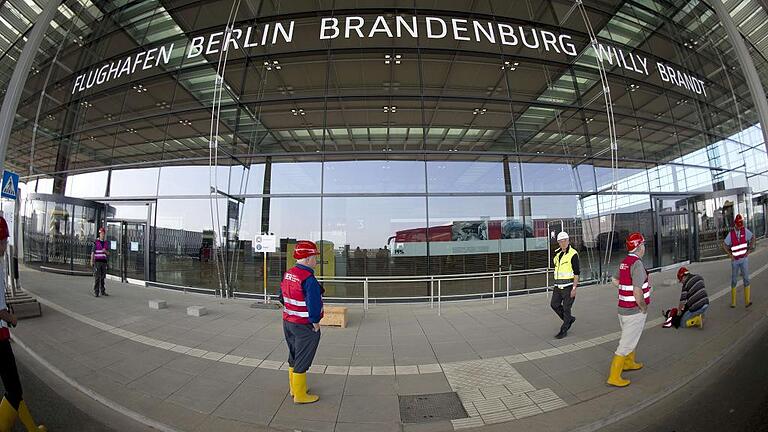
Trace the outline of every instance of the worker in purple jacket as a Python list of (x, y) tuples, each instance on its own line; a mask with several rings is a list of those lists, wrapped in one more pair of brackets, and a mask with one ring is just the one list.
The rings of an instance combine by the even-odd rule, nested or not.
[(99, 236), (94, 243), (90, 261), (93, 268), (95, 281), (94, 286), (94, 296), (99, 298), (99, 295), (108, 296), (108, 295), (105, 291), (105, 282), (108, 259), (108, 252), (107, 243), (105, 239), (105, 230), (102, 226), (99, 230)]

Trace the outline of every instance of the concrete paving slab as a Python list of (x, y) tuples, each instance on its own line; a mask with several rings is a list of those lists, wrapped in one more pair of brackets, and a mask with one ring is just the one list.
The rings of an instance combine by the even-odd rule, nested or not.
[(346, 381), (344, 392), (345, 395), (397, 395), (397, 381), (394, 376), (373, 376), (369, 377), (349, 376)]
[(206, 414), (210, 414), (225, 400), (230, 396), (237, 386), (235, 384), (224, 382), (214, 378), (202, 377), (195, 377), (181, 388), (169, 396), (167, 400), (176, 403), (181, 406), (195, 410)]
[(235, 420), (252, 424), (267, 425), (273, 418), (282, 404), (288, 399), (287, 390), (283, 392), (275, 391), (259, 391), (252, 387), (246, 386), (241, 386), (233, 392), (217, 407), (213, 413), (214, 416)]
[(128, 384), (127, 387), (161, 399), (165, 399), (192, 380), (194, 375), (189, 374), (165, 367), (161, 367)]
[(310, 404), (296, 404), (290, 399), (286, 399), (281, 406), (270, 424), (275, 426), (280, 424), (287, 425), (294, 424), (294, 420), (305, 420), (335, 424), (342, 400), (341, 393), (333, 395), (322, 395), (317, 402)]
[(441, 393), (451, 391), (451, 387), (443, 374), (436, 374), (396, 376), (398, 394), (420, 394)]

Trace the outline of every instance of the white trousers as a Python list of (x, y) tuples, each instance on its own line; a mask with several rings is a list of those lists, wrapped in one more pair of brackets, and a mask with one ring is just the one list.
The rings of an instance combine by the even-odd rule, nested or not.
[(621, 336), (618, 347), (614, 354), (621, 356), (625, 356), (635, 350), (643, 331), (647, 316), (647, 313), (639, 313), (631, 315), (618, 315), (621, 331)]

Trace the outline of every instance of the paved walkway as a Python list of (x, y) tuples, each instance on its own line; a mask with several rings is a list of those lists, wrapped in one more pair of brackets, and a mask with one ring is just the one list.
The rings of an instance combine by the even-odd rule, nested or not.
[[(22, 322), (14, 333), (18, 342), (82, 389), (137, 415), (160, 429), (194, 431), (212, 430), (397, 431), (449, 430), (478, 427), (490, 430), (508, 430), (507, 422), (537, 430), (569, 430), (590, 425), (630, 406), (640, 406), (712, 361), (765, 316), (768, 295), (760, 289), (767, 277), (762, 274), (768, 267), (768, 253), (763, 248), (751, 256), (755, 307), (731, 310), (721, 298), (729, 284), (730, 264), (724, 261), (692, 265), (690, 270), (704, 274), (713, 303), (703, 329), (660, 329), (662, 307), (676, 306), (679, 293), (674, 270), (651, 275), (655, 291), (647, 330), (638, 346), (638, 358), (647, 364), (643, 371), (626, 373), (635, 382), (627, 389), (616, 389), (605, 385), (606, 374), (618, 337), (614, 289), (606, 286), (581, 287), (573, 310), (578, 319), (566, 339), (554, 340), (559, 325), (543, 294), (511, 298), (508, 311), (505, 299), (443, 304), (441, 314), (427, 305), (373, 305), (365, 314), (360, 305), (352, 305), (347, 329), (324, 327), (320, 346), (308, 383), (322, 399), (314, 405), (295, 406), (287, 395), (285, 352), (279, 311), (249, 308), (251, 301), (229, 300), (108, 282), (109, 298), (92, 298), (89, 279), (24, 270), (22, 276), (23, 286), (36, 295), (44, 305), (44, 317)], [(469, 418), (420, 424), (401, 422), (399, 396), (456, 392)], [(186, 316), (186, 306), (205, 305), (210, 314), (197, 318)], [(169, 309), (149, 310), (148, 299), (166, 299)]]

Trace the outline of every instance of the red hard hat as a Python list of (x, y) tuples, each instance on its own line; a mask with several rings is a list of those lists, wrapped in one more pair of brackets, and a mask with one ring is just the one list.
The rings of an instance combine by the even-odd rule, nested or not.
[(100, 232), (98, 233), (105, 233), (106, 235), (106, 229), (104, 227), (100, 227), (98, 231)]
[(296, 259), (303, 259), (312, 256), (320, 254), (316, 245), (313, 241), (302, 240), (297, 242), (296, 246), (293, 253), (293, 257)]
[(677, 275), (678, 281), (682, 281), (683, 278), (685, 274), (689, 273), (688, 269), (686, 267), (682, 267), (678, 270)]
[(642, 234), (638, 232), (633, 232), (627, 237), (626, 244), (627, 250), (631, 252), (632, 251), (645, 242), (645, 240)]
[(743, 218), (741, 214), (737, 214), (734, 220), (734, 224), (736, 228), (740, 229), (744, 227), (744, 225)]

